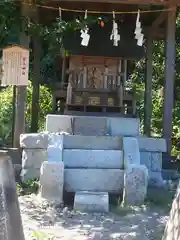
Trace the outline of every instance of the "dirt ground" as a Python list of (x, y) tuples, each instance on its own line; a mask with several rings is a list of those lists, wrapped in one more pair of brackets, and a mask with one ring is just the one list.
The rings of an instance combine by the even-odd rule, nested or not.
[[(62, 208), (55, 208), (35, 195), (27, 195), (19, 197), (23, 226), (26, 240), (34, 239), (55, 240), (86, 240), (90, 239), (97, 240), (101, 239), (108, 240), (114, 239), (125, 240), (161, 240), (163, 230), (168, 218), (168, 212), (164, 208), (152, 206), (147, 207), (146, 205), (123, 210), (118, 208), (107, 214), (91, 214), (76, 212), (66, 207)], [(41, 238), (36, 237), (41, 235)]]

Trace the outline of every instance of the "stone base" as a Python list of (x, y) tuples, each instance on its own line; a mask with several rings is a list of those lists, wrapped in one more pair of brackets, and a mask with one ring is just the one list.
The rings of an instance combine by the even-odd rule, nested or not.
[(127, 169), (125, 171), (124, 178), (124, 182), (123, 201), (123, 205), (135, 205), (142, 204), (147, 194), (148, 180), (148, 170), (145, 166), (141, 165), (135, 165), (131, 164), (133, 165), (129, 165)]
[(61, 163), (51, 162), (44, 162), (42, 165), (40, 175), (40, 193), (41, 197), (54, 202), (61, 203), (63, 202), (63, 195), (64, 175), (64, 166), (62, 162)]
[(65, 169), (64, 182), (64, 187), (67, 192), (77, 192), (81, 191), (100, 192), (119, 193), (123, 190), (124, 182), (124, 170), (118, 169), (87, 169), (83, 168), (85, 169)]
[(109, 210), (109, 196), (107, 192), (96, 192), (80, 191), (82, 192), (77, 192), (75, 193), (74, 206), (74, 210), (84, 212), (108, 212)]

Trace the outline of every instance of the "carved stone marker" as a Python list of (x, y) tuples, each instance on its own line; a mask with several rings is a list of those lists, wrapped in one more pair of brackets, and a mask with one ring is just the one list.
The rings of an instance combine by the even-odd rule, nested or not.
[(10, 157), (8, 156), (6, 151), (0, 151), (0, 239), (3, 240), (24, 240), (24, 235), (22, 225), (20, 212), (18, 199), (16, 191), (16, 187), (13, 168)]

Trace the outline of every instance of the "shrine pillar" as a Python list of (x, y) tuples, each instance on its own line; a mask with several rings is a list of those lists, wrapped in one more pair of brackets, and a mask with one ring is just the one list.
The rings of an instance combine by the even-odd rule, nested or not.
[(168, 159), (169, 159), (171, 153), (172, 141), (172, 129), (173, 123), (172, 125), (173, 117), (173, 112), (174, 92), (174, 88), (175, 68), (175, 46), (176, 42), (175, 38), (176, 26), (176, 13), (177, 7), (174, 5), (169, 5), (170, 11), (168, 11), (167, 26), (165, 50), (165, 73), (164, 94), (164, 98), (163, 119), (163, 137), (166, 139), (167, 143), (167, 147)]

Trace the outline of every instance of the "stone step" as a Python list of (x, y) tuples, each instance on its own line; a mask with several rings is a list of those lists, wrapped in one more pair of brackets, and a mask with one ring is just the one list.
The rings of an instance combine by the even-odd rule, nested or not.
[(119, 193), (122, 191), (124, 183), (124, 170), (118, 169), (65, 169), (64, 176), (65, 191), (69, 192), (86, 191), (99, 192)]
[(88, 212), (108, 212), (109, 210), (109, 197), (108, 192), (98, 192), (80, 191), (82, 192), (77, 192), (75, 193), (74, 204), (74, 209), (75, 211)]
[(123, 152), (119, 150), (92, 150), (72, 149), (64, 149), (63, 154), (63, 161), (66, 169), (67, 168), (87, 168), (112, 169), (119, 169), (123, 168)]
[(71, 135), (65, 135), (63, 141), (63, 145), (64, 149), (87, 149), (100, 150), (98, 149), (107, 150), (122, 150), (122, 137), (103, 136), (89, 136)]
[(83, 116), (79, 116), (57, 115), (50, 115), (52, 114), (46, 116), (46, 131), (51, 132), (61, 132), (61, 131), (76, 135), (93, 136), (104, 136), (108, 135), (115, 136), (139, 136), (140, 132), (139, 130), (140, 128), (140, 120), (136, 118), (106, 117)]

